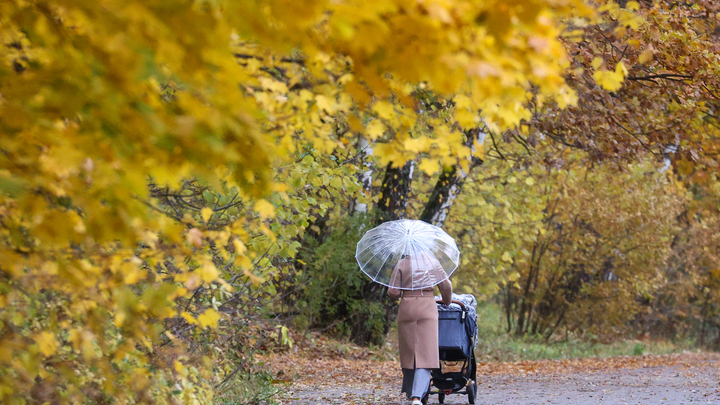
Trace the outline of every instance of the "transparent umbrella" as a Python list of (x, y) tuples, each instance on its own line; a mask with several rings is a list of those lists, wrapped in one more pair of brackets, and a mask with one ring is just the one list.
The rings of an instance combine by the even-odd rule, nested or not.
[(389, 287), (406, 290), (414, 290), (431, 288), (448, 278), (458, 266), (460, 253), (453, 238), (440, 228), (422, 221), (403, 219), (384, 223), (368, 231), (358, 243), (355, 256), (361, 270), (374, 281)]

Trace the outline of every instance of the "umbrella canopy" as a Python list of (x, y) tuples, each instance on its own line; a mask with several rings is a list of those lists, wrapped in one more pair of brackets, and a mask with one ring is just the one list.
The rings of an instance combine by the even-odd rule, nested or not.
[(406, 290), (414, 290), (431, 288), (448, 278), (458, 266), (460, 253), (453, 238), (440, 228), (422, 221), (403, 219), (384, 223), (368, 231), (357, 244), (356, 258), (361, 270), (374, 281), (389, 287)]

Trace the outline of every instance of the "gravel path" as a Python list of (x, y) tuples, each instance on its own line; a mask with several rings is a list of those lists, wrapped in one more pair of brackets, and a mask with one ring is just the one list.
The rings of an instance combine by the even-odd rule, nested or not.
[[(504, 372), (502, 366), (492, 365), (492, 370), (482, 374), (483, 368), (479, 367), (477, 404), (500, 405), (608, 405), (612, 404), (633, 405), (653, 405), (720, 404), (720, 358), (716, 355), (687, 354), (666, 359), (659, 357), (645, 363), (634, 362), (634, 368), (623, 368), (625, 363), (599, 359), (593, 360), (592, 367), (583, 364), (570, 367), (565, 366), (564, 362), (524, 362), (521, 368), (514, 368), (513, 363), (508, 363)], [(295, 405), (318, 404), (406, 404), (398, 393), (399, 385), (385, 374), (378, 374), (379, 379), (367, 378), (362, 381), (340, 381), (336, 384), (316, 378), (310, 385), (301, 381), (289, 388), (282, 403)], [(458, 394), (446, 396), (445, 404), (467, 404), (467, 396)], [(368, 363), (358, 364), (363, 369), (357, 371), (368, 376)], [(431, 396), (429, 404), (438, 403), (438, 396)], [(577, 372), (584, 368), (590, 368), (584, 372)]]
[[(502, 376), (493, 376), (484, 380), (479, 386), (478, 396), (481, 404), (544, 404), (608, 405), (612, 404), (645, 405), (665, 404), (672, 405), (695, 404), (720, 404), (720, 378), (718, 372), (720, 364), (715, 363), (691, 369), (683, 367), (657, 367), (629, 370), (615, 370), (609, 373), (548, 375), (522, 378)], [(447, 403), (466, 403), (465, 401)]]

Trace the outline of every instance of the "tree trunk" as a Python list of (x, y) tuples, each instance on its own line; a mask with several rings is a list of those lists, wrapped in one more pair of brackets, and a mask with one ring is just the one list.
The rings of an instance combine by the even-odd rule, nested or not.
[[(374, 150), (372, 146), (365, 137), (360, 136), (357, 147), (359, 152), (358, 157), (364, 170), (358, 177), (358, 181), (361, 185), (363, 189), (359, 192), (364, 196), (367, 196), (371, 190), (372, 184), (372, 176), (374, 173), (374, 166), (366, 159), (370, 156), (374, 156)], [(351, 201), (350, 214), (358, 212), (363, 213), (367, 213), (367, 204), (362, 202), (356, 198)]]
[(486, 135), (485, 131), (479, 128), (474, 128), (466, 132), (466, 141), (463, 143), (472, 150), (471, 154), (471, 158), (466, 172), (459, 164), (447, 169), (442, 172), (424, 209), (419, 219), (437, 226), (442, 227), (457, 196), (460, 192), (463, 184), (472, 169), (482, 163), (482, 160), (474, 155), (474, 146), (476, 142), (481, 144), (484, 140)]
[[(517, 318), (516, 327), (516, 335), (521, 335), (526, 333), (526, 317), (528, 314), (528, 310), (531, 305), (531, 298), (532, 292), (531, 287), (534, 276), (535, 268), (531, 263), (529, 274), (522, 292)], [(537, 248), (536, 244), (533, 251), (534, 255)]]
[(550, 338), (558, 327), (561, 324), (564, 319), (566, 308), (564, 308), (560, 314), (556, 322), (553, 327), (546, 331), (545, 340), (546, 344), (548, 342)]
[(513, 302), (511, 294), (511, 288), (509, 284), (506, 284), (505, 289), (505, 300), (504, 304), (506, 313), (507, 333), (510, 333), (512, 330), (513, 320), (512, 316), (513, 312)]
[(410, 188), (415, 165), (415, 161), (410, 161), (400, 168), (392, 167), (392, 163), (388, 164), (382, 184), (381, 189), (381, 197), (377, 204), (378, 212), (377, 224), (385, 222), (404, 218), (410, 192)]

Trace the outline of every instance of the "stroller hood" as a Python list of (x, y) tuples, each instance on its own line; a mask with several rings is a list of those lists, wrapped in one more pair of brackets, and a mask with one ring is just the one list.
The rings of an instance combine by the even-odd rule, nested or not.
[[(462, 302), (465, 306), (468, 312), (468, 316), (472, 318), (475, 322), (477, 319), (477, 302), (475, 298), (472, 294), (458, 294), (452, 293), (452, 299)], [(453, 303), (449, 305), (437, 304), (438, 311), (457, 311), (462, 309), (458, 304)], [(442, 300), (441, 296), (437, 296), (435, 300)]]

